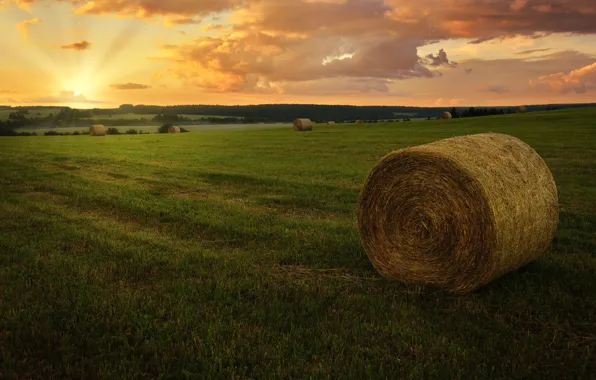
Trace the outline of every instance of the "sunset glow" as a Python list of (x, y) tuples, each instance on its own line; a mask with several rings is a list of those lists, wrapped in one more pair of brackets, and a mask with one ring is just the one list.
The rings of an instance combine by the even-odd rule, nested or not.
[(6, 0), (0, 2), (0, 47), (5, 54), (0, 62), (0, 105), (77, 105), (84, 108), (116, 106), (123, 103), (144, 104), (190, 104), (321, 103), (327, 104), (447, 106), (596, 102), (596, 2), (592, 0), (469, 0), (453, 1), (431, 0), (226, 0), (200, 1), (176, 0), (161, 1), (145, 0)]

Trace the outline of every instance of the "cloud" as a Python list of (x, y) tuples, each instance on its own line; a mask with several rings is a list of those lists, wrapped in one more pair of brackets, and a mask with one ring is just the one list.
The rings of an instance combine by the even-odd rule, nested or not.
[(561, 72), (539, 77), (537, 80), (530, 81), (530, 85), (535, 88), (545, 88), (548, 90), (557, 92), (561, 94), (566, 94), (572, 92), (579, 94), (583, 94), (596, 87), (596, 62), (592, 64), (578, 69), (567, 72)]
[(518, 55), (529, 55), (535, 53), (541, 52), (545, 52), (553, 50), (552, 48), (541, 48), (539, 49), (533, 49), (525, 50), (515, 53)]
[(164, 25), (168, 27), (179, 25), (182, 25), (197, 24), (201, 23), (201, 20), (190, 17), (185, 17), (173, 18), (169, 17), (164, 21)]
[(208, 15), (212, 13), (226, 10), (241, 2), (238, 0), (171, 0), (166, 1), (158, 0), (96, 0), (92, 1), (76, 0), (68, 0), (71, 2), (79, 5), (75, 12), (79, 14), (113, 14), (125, 16), (144, 18), (150, 18), (156, 16), (171, 16), (176, 15), (181, 16), (192, 17), (198, 15)]
[(120, 84), (111, 84), (110, 87), (114, 89), (123, 90), (133, 90), (148, 89), (152, 87), (149, 85), (140, 84), (136, 83), (124, 83)]
[[(297, 82), (288, 83), (279, 89), (280, 94), (318, 95), (341, 95), (377, 93), (378, 94), (389, 93), (389, 85), (393, 82), (389, 80), (377, 78), (340, 78), (328, 78), (320, 80)], [(392, 93), (393, 97), (397, 94)]]
[(397, 23), (402, 25), (404, 19), (420, 33), (424, 33), (430, 38), (470, 38), (479, 41), (485, 41), (490, 39), (522, 35), (531, 36), (544, 33), (567, 33), (590, 34), (596, 33), (596, 2), (589, 0), (469, 0), (454, 1), (434, 0), (419, 0), (415, 2), (408, 0), (387, 0), (387, 4), (392, 8), (387, 15)]
[[(531, 36), (537, 33), (596, 33), (596, 1), (588, 0), (418, 0), (414, 2), (410, 0), (198, 0), (52, 0), (74, 4), (77, 14), (108, 14), (140, 18), (167, 17), (172, 24), (193, 22), (199, 17), (229, 12), (234, 25), (239, 22), (251, 30), (272, 30), (302, 33), (316, 33), (324, 31), (339, 32), (346, 34), (384, 31), (395, 36), (409, 36), (426, 39), (467, 38), (481, 40), (519, 35)], [(31, 4), (43, 0), (12, 0), (26, 9)], [(255, 29), (260, 25), (266, 29)]]
[(61, 91), (59, 94), (46, 96), (30, 100), (31, 103), (38, 103), (61, 104), (70, 104), (77, 103), (99, 104), (106, 103), (101, 101), (89, 100), (83, 94), (74, 95), (74, 91)]
[(29, 28), (33, 25), (38, 24), (42, 22), (42, 20), (38, 18), (34, 18), (32, 19), (26, 20), (20, 23), (17, 23), (16, 26), (17, 30), (21, 33), (24, 40), (27, 40), (29, 36)]
[(219, 24), (215, 24), (209, 23), (210, 24), (203, 25), (201, 28), (202, 31), (207, 32), (214, 31), (218, 31), (226, 29), (227, 28), (223, 25)]
[(13, 98), (7, 98), (0, 101), (0, 104), (6, 105), (9, 104), (13, 104), (22, 103), (17, 100)]
[[(290, 82), (304, 82), (334, 78), (362, 79), (375, 78), (381, 81), (376, 84), (394, 80), (421, 77), (431, 78), (438, 75), (422, 64), (417, 52), (420, 41), (390, 37), (374, 39), (369, 37), (347, 39), (342, 37), (328, 36), (305, 38), (298, 36), (271, 36), (258, 32), (231, 37), (201, 37), (190, 43), (164, 49), (167, 56), (162, 58), (173, 64), (171, 73), (186, 83), (214, 91), (258, 91), (288, 87)], [(366, 90), (366, 86), (351, 86), (353, 91)]]
[(91, 47), (92, 43), (88, 41), (84, 40), (82, 41), (81, 41), (69, 44), (62, 45), (59, 47), (60, 49), (81, 51), (89, 49)]
[(480, 91), (484, 92), (488, 92), (495, 93), (499, 95), (502, 95), (511, 91), (507, 86), (501, 85), (489, 85), (480, 89)]
[(435, 56), (432, 54), (427, 55), (423, 61), (425, 65), (430, 66), (437, 67), (441, 66), (448, 67), (456, 67), (458, 63), (453, 62), (448, 59), (447, 54), (444, 49), (440, 49), (439, 53)]

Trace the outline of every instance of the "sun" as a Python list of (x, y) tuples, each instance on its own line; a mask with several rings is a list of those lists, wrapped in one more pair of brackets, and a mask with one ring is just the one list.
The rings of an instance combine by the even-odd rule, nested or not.
[(80, 91), (79, 90), (75, 90), (74, 89), (73, 94), (75, 97), (80, 95)]

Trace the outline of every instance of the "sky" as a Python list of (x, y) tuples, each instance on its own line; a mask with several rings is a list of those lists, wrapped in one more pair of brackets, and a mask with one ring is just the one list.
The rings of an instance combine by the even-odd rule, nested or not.
[(126, 103), (162, 105), (185, 104), (260, 104), (285, 103), (430, 106), (474, 106), (596, 102), (596, 0), (93, 0), (0, 0), (0, 105), (56, 105), (83, 108), (107, 108)]

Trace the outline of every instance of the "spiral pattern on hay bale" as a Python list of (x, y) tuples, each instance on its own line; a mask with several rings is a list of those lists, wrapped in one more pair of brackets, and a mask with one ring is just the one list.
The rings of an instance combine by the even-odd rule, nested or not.
[(557, 230), (558, 218), (558, 198), (556, 185), (548, 166), (531, 147), (514, 137), (502, 134), (484, 134), (452, 138), (425, 145), (395, 151), (384, 157), (372, 170), (361, 194), (358, 209), (358, 223), (363, 245), (373, 265), (380, 274), (407, 282), (433, 285), (455, 293), (469, 292), (536, 259), (548, 249)]

